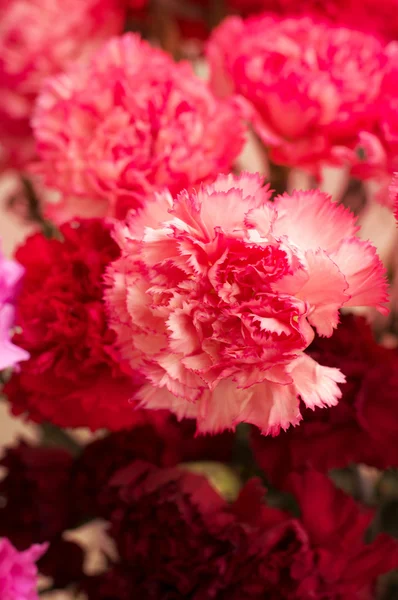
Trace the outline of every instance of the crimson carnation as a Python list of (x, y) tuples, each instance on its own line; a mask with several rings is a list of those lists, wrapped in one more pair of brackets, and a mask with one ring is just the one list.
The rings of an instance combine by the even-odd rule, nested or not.
[[(290, 484), (302, 511), (300, 520), (262, 503), (264, 491), (255, 480), (248, 482), (234, 505), (229, 505), (214, 491), (203, 477), (177, 469), (158, 469), (142, 462), (135, 462), (115, 475), (110, 485), (115, 491), (115, 503), (111, 518), (110, 533), (117, 545), (120, 561), (102, 576), (84, 582), (90, 599), (118, 598), (124, 600), (135, 596), (156, 600), (163, 598), (205, 600), (209, 598), (228, 599), (314, 600), (358, 600), (371, 591), (377, 576), (398, 564), (397, 544), (387, 536), (380, 536), (370, 545), (364, 545), (363, 536), (372, 515), (360, 511), (353, 500), (340, 491), (323, 475), (310, 471), (292, 476)], [(317, 512), (313, 515), (313, 495), (317, 497)]]
[(60, 191), (64, 202), (52, 208), (57, 221), (68, 215), (102, 216), (106, 214), (122, 218), (129, 208), (139, 208), (157, 189), (167, 187), (175, 193), (203, 180), (212, 180), (218, 172), (228, 172), (243, 146), (245, 129), (241, 120), (241, 111), (235, 100), (220, 101), (214, 96), (205, 83), (195, 76), (189, 63), (175, 63), (170, 56), (132, 34), (127, 34), (119, 38), (114, 38), (98, 51), (87, 66), (78, 66), (62, 76), (50, 80), (41, 93), (33, 123), (38, 151), (41, 161), (37, 166), (47, 185)]
[(82, 220), (64, 224), (60, 230), (61, 239), (47, 239), (41, 234), (32, 235), (17, 251), (18, 260), (25, 267), (26, 275), (17, 306), (16, 322), (22, 330), (15, 337), (15, 342), (30, 353), (30, 358), (19, 372), (15, 373), (5, 389), (15, 414), (25, 413), (36, 422), (49, 421), (62, 427), (86, 426), (93, 430), (104, 427), (113, 430), (129, 427), (143, 414), (134, 410), (130, 401), (136, 387), (131, 372), (115, 359), (114, 335), (107, 327), (103, 299), (103, 275), (107, 265), (119, 255), (119, 249), (111, 237), (109, 226), (100, 220)]
[(383, 469), (392, 466), (398, 466), (398, 452), (396, 442), (398, 427), (396, 412), (396, 396), (398, 389), (398, 356), (395, 350), (384, 348), (376, 343), (371, 330), (365, 319), (343, 314), (339, 327), (330, 339), (317, 338), (307, 352), (314, 358), (331, 367), (339, 367), (346, 377), (346, 383), (341, 386), (343, 394), (338, 404), (327, 411), (303, 409), (303, 422), (298, 427), (282, 433), (276, 438), (263, 438), (258, 430), (252, 433), (252, 443), (256, 460), (274, 484), (282, 486), (289, 472), (309, 463), (321, 471), (345, 467), (352, 463), (363, 463)]
[(350, 156), (358, 141), (358, 135), (362, 130), (367, 131), (376, 123), (381, 82), (388, 62), (388, 54), (382, 41), (377, 37), (309, 17), (285, 18), (269, 15), (264, 15), (243, 20), (238, 17), (227, 18), (214, 32), (208, 44), (207, 53), (212, 72), (212, 87), (222, 97), (235, 93), (241, 94), (253, 105), (252, 122), (257, 133), (270, 150), (271, 159), (276, 163), (302, 167), (319, 176), (323, 164), (339, 164), (350, 158), (354, 163), (355, 157)]
[(1, 74), (0, 89), (0, 164), (15, 167), (23, 167), (34, 154), (34, 143), (30, 125), (31, 114), (36, 97), (43, 82), (48, 76), (57, 74), (77, 59), (84, 61), (104, 40), (122, 31), (124, 19), (124, 0), (68, 0), (67, 6), (62, 0), (0, 0), (0, 70)]

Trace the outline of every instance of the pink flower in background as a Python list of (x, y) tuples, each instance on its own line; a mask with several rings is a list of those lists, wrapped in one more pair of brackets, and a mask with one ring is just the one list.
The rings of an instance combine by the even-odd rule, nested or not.
[(135, 35), (127, 34), (108, 43), (93, 57), (88, 67), (77, 67), (69, 73), (56, 78), (49, 82), (40, 96), (33, 124), (41, 163), (36, 167), (47, 185), (61, 191), (64, 202), (54, 208), (54, 216), (60, 220), (68, 214), (124, 216), (128, 208), (139, 208), (155, 188), (167, 187), (174, 193), (204, 180), (213, 180), (217, 173), (228, 171), (244, 144), (244, 127), (241, 120), (241, 111), (235, 100), (221, 101), (215, 98), (205, 83), (196, 77), (188, 63), (175, 63), (169, 55), (152, 47)]
[(211, 68), (211, 85), (220, 96), (227, 96), (234, 92), (241, 94), (253, 105), (252, 123), (262, 141), (271, 149), (270, 156), (275, 163), (304, 167), (318, 176), (321, 164), (338, 164), (346, 160), (346, 148), (355, 149), (359, 133), (372, 127), (377, 115), (377, 102), (382, 78), (388, 59), (384, 45), (380, 39), (361, 32), (333, 25), (307, 17), (282, 19), (275, 16), (266, 15), (245, 20), (235, 16), (226, 19), (215, 31), (208, 44), (207, 53)]
[(168, 192), (154, 197), (139, 216), (131, 215), (126, 224), (117, 226), (117, 238), (123, 255), (109, 267), (107, 300), (111, 323), (117, 333), (121, 354), (150, 382), (138, 392), (143, 405), (149, 408), (168, 408), (181, 417), (196, 417), (199, 432), (214, 432), (230, 428), (243, 421), (257, 424), (262, 432), (274, 434), (300, 421), (298, 395), (310, 408), (335, 405), (341, 394), (338, 384), (345, 380), (338, 369), (323, 367), (303, 353), (314, 337), (314, 327), (320, 335), (330, 336), (339, 322), (338, 309), (344, 306), (376, 306), (382, 311), (387, 298), (384, 271), (372, 245), (355, 237), (357, 228), (352, 214), (318, 190), (283, 195), (270, 202), (270, 192), (259, 175), (245, 174), (239, 177), (221, 175), (213, 185), (200, 188), (198, 192), (183, 192), (174, 200)]
[(7, 538), (2, 538), (0, 541), (0, 596), (2, 600), (39, 600), (37, 589), (37, 568), (34, 563), (43, 555), (47, 548), (47, 544), (34, 544), (29, 549), (22, 552), (17, 551)]
[[(397, 91), (398, 71), (398, 48), (395, 44), (390, 47), (388, 54), (389, 61), (383, 77), (378, 104), (377, 119), (373, 125), (370, 123), (367, 131), (362, 133), (359, 137), (359, 143), (355, 150), (356, 158), (353, 170), (353, 175), (361, 177), (374, 178), (379, 182), (381, 190), (379, 197), (383, 202), (393, 208), (394, 204), (388, 190), (393, 175), (398, 169), (398, 95)], [(392, 181), (392, 188), (397, 186)]]
[(123, 0), (70, 0), (66, 3), (61, 0), (0, 0), (0, 154), (0, 166), (23, 167), (34, 155), (34, 143), (29, 123), (35, 99), (44, 79), (61, 71), (74, 60), (87, 58), (100, 43), (113, 35), (121, 32), (123, 28), (125, 8)]
[(13, 260), (6, 259), (0, 249), (0, 371), (13, 366), (21, 361), (29, 359), (29, 354), (24, 350), (14, 345), (10, 340), (12, 328), (14, 324), (14, 316), (15, 312), (14, 305), (20, 282), (22, 278), (24, 271), (23, 267)]

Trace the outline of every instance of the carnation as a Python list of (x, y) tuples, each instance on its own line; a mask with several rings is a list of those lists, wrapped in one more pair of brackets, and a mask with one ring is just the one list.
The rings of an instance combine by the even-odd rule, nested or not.
[(389, 54), (389, 62), (384, 74), (380, 91), (380, 95), (377, 106), (377, 117), (376, 122), (370, 123), (366, 131), (361, 132), (354, 154), (348, 158), (353, 164), (352, 173), (356, 176), (362, 178), (373, 178), (378, 181), (380, 189), (377, 198), (392, 209), (394, 205), (394, 200), (388, 192), (389, 185), (394, 190), (396, 186), (393, 175), (398, 169), (398, 119), (397, 115), (398, 107), (398, 97), (396, 89), (396, 84), (398, 76), (398, 54), (396, 46), (392, 44)]
[(0, 164), (19, 168), (24, 167), (34, 154), (34, 144), (29, 122), (36, 97), (43, 82), (47, 77), (61, 72), (76, 59), (85, 60), (99, 44), (111, 36), (122, 31), (124, 18), (124, 9), (122, 0), (69, 0), (67, 5), (60, 0), (6, 0), (1, 3), (0, 12), (0, 54), (1, 58), (0, 109)]
[(395, 412), (398, 387), (398, 356), (395, 350), (382, 347), (375, 340), (371, 329), (364, 318), (344, 315), (338, 328), (331, 338), (316, 338), (307, 351), (312, 358), (332, 368), (339, 368), (346, 378), (346, 382), (341, 386), (342, 396), (338, 404), (327, 411), (306, 409), (303, 405), (303, 420), (299, 427), (282, 433), (276, 438), (264, 438), (257, 429), (252, 432), (251, 441), (256, 461), (264, 471), (267, 477), (274, 485), (283, 486), (290, 473), (309, 464), (321, 471), (326, 472), (331, 469), (348, 467), (351, 463), (362, 463), (382, 469), (398, 466), (398, 452), (395, 438), (398, 424)]
[(94, 220), (66, 222), (60, 229), (60, 239), (47, 239), (41, 233), (33, 234), (17, 251), (16, 256), (25, 269), (26, 274), (16, 309), (16, 323), (22, 329), (14, 337), (15, 342), (30, 353), (30, 357), (4, 388), (15, 414), (24, 413), (37, 422), (48, 421), (63, 427), (88, 427), (93, 430), (104, 427), (113, 430), (130, 426), (142, 417), (142, 412), (134, 410), (132, 399), (139, 382), (129, 368), (115, 358), (114, 335), (107, 326), (103, 296), (103, 275), (108, 264), (119, 256), (118, 245), (112, 240), (109, 228), (102, 220)]
[(191, 420), (184, 420), (178, 424), (173, 414), (160, 411), (151, 422), (136, 426), (131, 429), (112, 433), (87, 445), (75, 462), (71, 490), (72, 495), (69, 499), (75, 507), (81, 520), (106, 514), (109, 497), (107, 484), (117, 470), (138, 459), (158, 466), (169, 467), (185, 462), (198, 461), (219, 461), (230, 462), (234, 440), (233, 435), (227, 432), (212, 436), (195, 436), (195, 422)]
[(46, 550), (46, 544), (35, 544), (30, 548), (22, 552), (18, 552), (6, 537), (0, 540), (0, 593), (2, 600), (39, 600), (37, 589), (37, 569), (35, 563)]
[(110, 322), (117, 334), (119, 351), (133, 369), (142, 374), (148, 382), (136, 393), (143, 406), (153, 409), (167, 408), (181, 417), (196, 418), (199, 432), (214, 432), (235, 427), (240, 421), (256, 424), (264, 434), (276, 434), (301, 420), (298, 395), (309, 408), (335, 405), (342, 394), (338, 386), (345, 379), (338, 369), (321, 366), (304, 352), (314, 338), (314, 329), (322, 336), (330, 336), (339, 321), (338, 309), (344, 306), (375, 306), (385, 312), (386, 284), (383, 267), (370, 243), (359, 240), (354, 216), (341, 206), (334, 205), (327, 195), (317, 190), (280, 196), (270, 202), (270, 191), (258, 174), (244, 174), (240, 176), (220, 176), (213, 185), (203, 186), (196, 192), (183, 192), (174, 199), (167, 193), (156, 196), (139, 216), (131, 215), (125, 224), (117, 225), (117, 238), (122, 254), (110, 267), (107, 274), (109, 289), (106, 293)]
[(0, 371), (7, 368), (12, 367), (21, 361), (27, 360), (29, 356), (26, 351), (12, 343), (10, 339), (14, 322), (14, 315), (15, 311), (14, 306), (20, 286), (24, 271), (23, 267), (15, 261), (5, 258), (0, 249)]
[(77, 66), (68, 73), (53, 79), (45, 86), (39, 98), (33, 124), (40, 160), (37, 169), (47, 185), (61, 192), (63, 202), (55, 206), (53, 214), (58, 221), (67, 215), (82, 214), (86, 216), (110, 215), (123, 218), (128, 208), (140, 208), (155, 189), (167, 187), (174, 193), (201, 181), (211, 180), (220, 172), (228, 171), (241, 149), (244, 141), (244, 127), (241, 120), (241, 109), (234, 99), (223, 101), (215, 98), (205, 83), (196, 77), (188, 63), (174, 63), (170, 56), (131, 33), (110, 41), (95, 55), (87, 66)]
[(211, 81), (213, 89), (223, 97), (235, 92), (243, 95), (254, 106), (251, 118), (254, 128), (262, 140), (270, 149), (270, 157), (275, 163), (307, 169), (318, 177), (323, 164), (343, 164), (348, 158), (348, 151), (355, 148), (362, 130), (367, 131), (376, 120), (381, 81), (388, 61), (388, 56), (383, 42), (377, 37), (309, 17), (286, 18), (264, 15), (246, 20), (236, 17), (227, 18), (214, 32), (208, 44), (207, 54), (211, 67)]
[[(120, 559), (103, 575), (84, 582), (89, 598), (99, 600), (111, 597), (126, 600), (136, 596), (155, 600), (162, 598), (200, 600), (210, 598), (239, 600), (267, 598), (281, 600), (359, 599), (372, 591), (376, 577), (398, 564), (397, 544), (387, 536), (380, 535), (372, 544), (365, 545), (363, 537), (372, 515), (360, 509), (353, 500), (335, 488), (325, 476), (313, 471), (293, 474), (289, 483), (301, 510), (301, 518), (297, 519), (289, 514), (267, 506), (263, 499), (265, 492), (256, 480), (249, 481), (242, 490), (236, 502), (228, 506), (203, 477), (178, 469), (160, 469), (138, 461), (116, 473), (109, 485), (115, 491), (115, 505), (110, 518), (110, 533), (116, 544)], [(317, 494), (317, 510), (314, 516), (313, 495)]]

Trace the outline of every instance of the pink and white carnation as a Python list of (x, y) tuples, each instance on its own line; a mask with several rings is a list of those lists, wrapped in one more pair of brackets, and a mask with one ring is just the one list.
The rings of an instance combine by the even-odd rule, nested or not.
[(7, 538), (0, 538), (0, 596), (2, 600), (39, 600), (37, 588), (37, 578), (38, 572), (35, 563), (46, 551), (48, 544), (35, 544), (25, 551), (19, 552), (11, 543)]
[(123, 255), (110, 266), (107, 276), (109, 287), (106, 293), (110, 324), (116, 330), (121, 355), (149, 381), (139, 393), (142, 404), (149, 409), (168, 408), (181, 417), (196, 417), (198, 432), (215, 432), (234, 427), (241, 422), (254, 423), (266, 434), (274, 434), (300, 422), (299, 397), (311, 408), (335, 405), (341, 395), (338, 384), (345, 380), (338, 369), (321, 366), (303, 352), (314, 338), (315, 330), (322, 336), (331, 336), (339, 320), (339, 309), (343, 306), (375, 306), (382, 312), (387, 299), (384, 269), (372, 245), (356, 237), (357, 228), (354, 215), (318, 190), (305, 191), (276, 197), (271, 203), (271, 193), (258, 174), (219, 176), (215, 183), (191, 192), (183, 191), (175, 199), (167, 192), (154, 196), (139, 215), (130, 214), (125, 224), (116, 225), (116, 238)]
[(211, 68), (211, 84), (216, 93), (223, 97), (233, 93), (241, 94), (253, 105), (251, 118), (254, 128), (265, 144), (270, 147), (271, 160), (279, 164), (302, 167), (319, 177), (322, 164), (339, 164), (347, 160), (347, 149), (355, 148), (360, 132), (371, 128), (376, 121), (380, 86), (388, 60), (386, 48), (380, 38), (310, 17), (283, 18), (270, 15), (264, 15), (244, 20), (238, 17), (229, 17), (215, 30), (207, 46), (207, 54)]
[(14, 366), (18, 363), (29, 358), (29, 353), (20, 348), (11, 342), (12, 330), (14, 323), (15, 310), (14, 306), (19, 287), (24, 271), (23, 267), (13, 260), (6, 259), (0, 249), (0, 371)]
[(36, 97), (45, 78), (63, 71), (72, 61), (85, 59), (106, 39), (121, 32), (123, 28), (125, 13), (124, 0), (30, 0), (0, 0), (0, 165), (21, 168), (34, 156), (34, 144), (29, 122)]
[(175, 63), (168, 54), (151, 46), (133, 33), (109, 41), (91, 60), (89, 65), (76, 68), (50, 81), (40, 95), (33, 123), (41, 163), (36, 167), (47, 185), (61, 191), (63, 202), (56, 209), (55, 217), (59, 220), (71, 215), (124, 217), (128, 209), (141, 207), (155, 189), (167, 187), (174, 193), (203, 181), (214, 180), (217, 173), (228, 171), (243, 146), (245, 129), (242, 119), (240, 104), (233, 98), (225, 101), (217, 99), (202, 80), (196, 77), (188, 63)]

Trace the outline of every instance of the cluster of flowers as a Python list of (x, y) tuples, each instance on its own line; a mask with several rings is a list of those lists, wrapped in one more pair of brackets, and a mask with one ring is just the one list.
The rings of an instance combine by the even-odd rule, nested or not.
[[(362, 179), (375, 178), (382, 183), (380, 199), (398, 209), (396, 182), (385, 192), (398, 165), (397, 79), (398, 75), (398, 23), (386, 17), (395, 1), (378, 2), (378, 19), (370, 21), (366, 3), (310, 0), (300, 3), (263, 0), (225, 2), (235, 14), (224, 19), (201, 47), (210, 69), (209, 81), (199, 78), (191, 64), (175, 58), (128, 29), (135, 14), (157, 23), (154, 11), (182, 23), (192, 15), (216, 16), (210, 2), (137, 2), (125, 0), (74, 0), (65, 12), (59, 0), (0, 0), (0, 163), (2, 169), (20, 173), (40, 191), (40, 211), (54, 224), (28, 237), (10, 260), (0, 255), (0, 372), (11, 411), (40, 424), (111, 432), (71, 454), (65, 449), (22, 443), (7, 450), (2, 465), (7, 472), (0, 484), (0, 589), (5, 600), (34, 600), (37, 569), (52, 580), (52, 588), (73, 588), (90, 600), (173, 599), (371, 600), (378, 576), (398, 565), (398, 544), (383, 533), (369, 544), (363, 541), (373, 516), (332, 484), (327, 472), (361, 462), (379, 469), (398, 467), (397, 430), (398, 350), (377, 344), (367, 320), (348, 313), (356, 308), (388, 313), (387, 272), (372, 243), (360, 238), (357, 216), (320, 189), (275, 193), (265, 177), (241, 169), (242, 152), (255, 135), (265, 145), (268, 168), (302, 169), (321, 182), (325, 166), (337, 166)], [(113, 546), (100, 573), (89, 575), (84, 568), (85, 550), (68, 535), (84, 521), (104, 519)], [(209, 461), (235, 473), (236, 490), (228, 497), (200, 472)], [(293, 495), (291, 511), (271, 507), (263, 483)], [(249, 477), (243, 464), (250, 454)]]
[[(49, 540), (48, 550), (38, 563), (41, 572), (52, 579), (53, 588), (69, 586), (83, 591), (94, 600), (113, 598), (128, 600), (136, 596), (156, 600), (165, 598), (192, 599), (225, 598), (306, 600), (327, 598), (349, 600), (371, 597), (376, 577), (397, 564), (398, 543), (383, 533), (366, 545), (364, 536), (372, 517), (372, 512), (359, 507), (354, 500), (336, 488), (326, 476), (310, 467), (290, 474), (284, 488), (294, 494), (300, 514), (267, 506), (265, 490), (258, 479), (249, 479), (229, 503), (204, 476), (193, 472), (192, 462), (209, 458), (226, 461), (231, 457), (233, 437), (229, 433), (211, 437), (193, 437), (194, 423), (186, 420), (179, 424), (165, 415), (162, 424), (138, 426), (126, 432), (113, 434), (89, 444), (78, 457), (74, 458), (64, 450), (30, 446), (24, 443), (8, 450), (2, 464), (8, 471), (0, 486), (4, 506), (0, 510), (0, 535), (7, 535), (20, 551), (43, 539)], [(110, 554), (100, 573), (84, 574), (85, 549), (63, 535), (82, 523), (99, 518), (106, 521), (107, 535), (116, 547), (116, 556)], [(315, 489), (318, 510), (313, 506)]]

